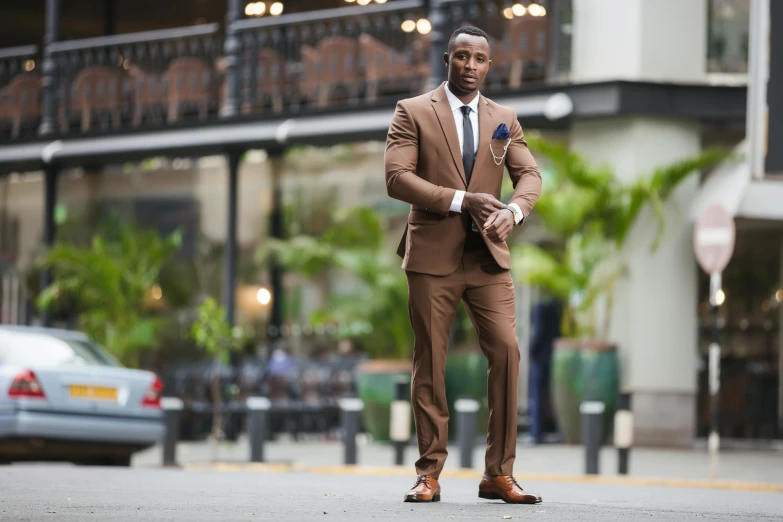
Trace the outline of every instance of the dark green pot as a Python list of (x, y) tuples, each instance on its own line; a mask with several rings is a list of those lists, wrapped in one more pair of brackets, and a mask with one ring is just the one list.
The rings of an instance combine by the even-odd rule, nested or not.
[[(394, 399), (395, 385), (398, 378), (403, 377), (410, 382), (412, 367), (411, 361), (378, 359), (366, 361), (359, 364), (356, 371), (356, 383), (358, 396), (364, 401), (363, 420), (366, 431), (378, 442), (390, 442), (389, 428), (391, 404)], [(410, 398), (409, 385), (406, 399)], [(411, 419), (411, 426), (413, 431), (413, 419)]]
[(603, 427), (604, 431), (604, 443), (608, 442), (612, 434), (614, 416), (619, 390), (619, 365), (616, 346), (606, 343), (568, 339), (558, 339), (555, 344), (552, 367), (552, 395), (556, 418), (560, 430), (567, 444), (580, 444), (582, 440), (580, 405), (584, 400), (594, 400), (603, 402), (605, 406)]
[(464, 398), (472, 398), (479, 402), (480, 408), (477, 414), (477, 435), (486, 434), (488, 422), (487, 385), (488, 361), (482, 353), (470, 352), (447, 356), (446, 373), (445, 377), (447, 400), (450, 414), (449, 421), (449, 440), (457, 440), (457, 415), (454, 404), (457, 399)]

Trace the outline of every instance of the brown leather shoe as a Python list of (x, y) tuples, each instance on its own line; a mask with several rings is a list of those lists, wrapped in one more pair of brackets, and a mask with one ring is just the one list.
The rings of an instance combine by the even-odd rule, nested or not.
[(526, 492), (516, 481), (513, 476), (492, 476), (485, 473), (479, 486), (479, 492), (478, 497), (486, 499), (500, 499), (507, 503), (533, 504), (542, 503), (542, 498), (538, 495)]
[(404, 501), (407, 502), (436, 502), (440, 501), (441, 488), (437, 480), (429, 475), (419, 475), (413, 488), (406, 494)]

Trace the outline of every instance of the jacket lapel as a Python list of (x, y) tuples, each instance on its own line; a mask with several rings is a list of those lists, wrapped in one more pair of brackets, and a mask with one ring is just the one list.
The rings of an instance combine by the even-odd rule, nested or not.
[[(462, 160), (462, 155), (459, 146), (459, 139), (455, 125), (455, 122), (447, 96), (446, 96), (444, 84), (433, 92), (432, 100), (433, 106), (448, 146), (451, 156), (463, 182), (467, 187), (467, 183)], [(474, 165), (474, 171), (476, 170)]]
[(489, 170), (484, 166), (488, 160), (489, 152), (489, 146), (494, 130), (494, 122), (491, 110), (485, 98), (481, 96), (479, 102), (478, 112), (479, 122), (479, 142), (473, 172), (471, 176), (472, 183), (480, 173)]

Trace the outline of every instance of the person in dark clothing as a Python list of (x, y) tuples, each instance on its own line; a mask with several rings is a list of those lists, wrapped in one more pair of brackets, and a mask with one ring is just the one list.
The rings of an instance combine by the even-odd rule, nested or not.
[(531, 314), (531, 338), (529, 348), (529, 399), (528, 404), (530, 420), (529, 434), (532, 443), (542, 443), (544, 414), (549, 403), (551, 362), (554, 342), (561, 334), (560, 328), (562, 315), (560, 303), (556, 299), (548, 297), (535, 304)]

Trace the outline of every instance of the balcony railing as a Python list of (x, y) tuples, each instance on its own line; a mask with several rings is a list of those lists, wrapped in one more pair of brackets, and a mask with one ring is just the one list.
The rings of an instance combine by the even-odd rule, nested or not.
[(56, 66), (57, 104), (57, 129), (62, 132), (116, 129), (124, 126), (159, 125), (164, 122), (173, 123), (192, 116), (204, 120), (218, 111), (217, 93), (222, 80), (215, 66), (222, 44), (218, 36), (218, 26), (214, 24), (192, 27), (57, 43), (51, 45), (50, 50)]
[(346, 7), (274, 17), (235, 20), (231, 15), (224, 35), (217, 24), (53, 43), (45, 49), (45, 67), (35, 67), (35, 47), (0, 50), (0, 141), (35, 135), (37, 130), (50, 134), (69, 135), (127, 129), (159, 128), (177, 123), (249, 115), (261, 115), (371, 105), (418, 94), (446, 76), (441, 56), (451, 31), (464, 24), (475, 24), (486, 30), (490, 37), (492, 65), (484, 91), (513, 90), (527, 84), (545, 82), (553, 46), (551, 17), (499, 0), (444, 0), (427, 3), (423, 0), (401, 0), (381, 5)]
[[(240, 81), (238, 98), (241, 112), (279, 112), (304, 106), (317, 108), (376, 103), (381, 97), (398, 98), (422, 93), (432, 73), (430, 22), (422, 0), (408, 0), (380, 6), (340, 8), (312, 13), (242, 21), (236, 24), (239, 42)], [(443, 3), (443, 33), (447, 39), (453, 30), (463, 25), (479, 25), (490, 34), (492, 65), (485, 90), (514, 89), (525, 83), (545, 81), (551, 39), (548, 20), (545, 16), (515, 16), (505, 2), (492, 0), (452, 0)]]
[(5, 49), (0, 49), (0, 136), (9, 136), (12, 140), (22, 135), (35, 135), (37, 124), (41, 115), (41, 99), (40, 95), (41, 83), (40, 75), (36, 67), (39, 49), (35, 46), (25, 46)]

